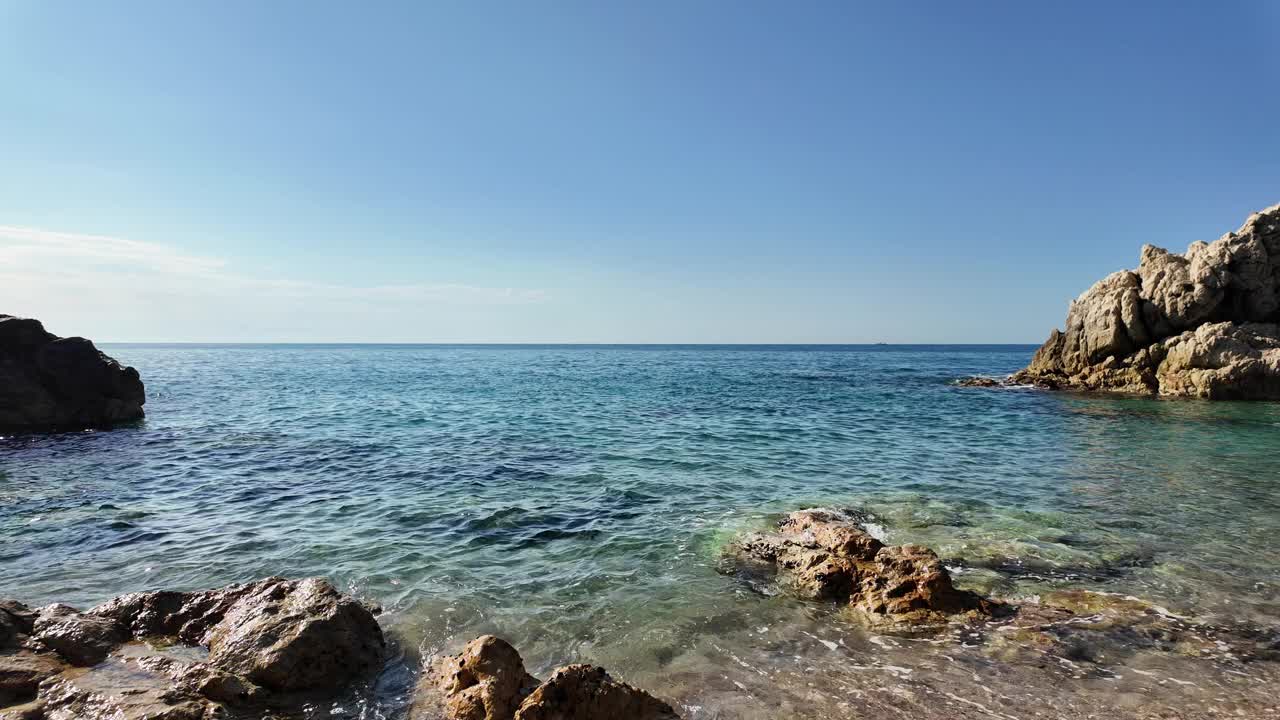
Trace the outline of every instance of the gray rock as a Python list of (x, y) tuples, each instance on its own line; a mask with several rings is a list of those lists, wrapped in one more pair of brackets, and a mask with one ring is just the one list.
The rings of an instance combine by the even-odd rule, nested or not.
[(274, 579), (259, 582), (235, 602), (205, 636), (204, 644), (210, 649), (210, 664), (242, 676), (271, 690), (296, 691), (335, 687), (346, 683), (350, 678), (367, 675), (381, 668), (384, 660), (385, 640), (371, 612), (357, 601), (340, 593), (327, 582), (317, 577), (293, 581)]
[(1149, 245), (1143, 246), (1138, 270), (1116, 272), (1100, 281), (1070, 304), (1065, 331), (1054, 330), (1027, 368), (1011, 376), (1010, 382), (1052, 388), (1221, 399), (1280, 399), (1280, 232), (1280, 204), (1252, 215), (1240, 229), (1212, 243), (1194, 242), (1183, 256)]
[[(294, 580), (270, 579), (203, 592), (153, 592), (124, 595), (84, 613), (64, 605), (50, 605), (34, 613), (19, 603), (0, 600), (0, 629), (9, 644), (0, 651), (0, 719), (62, 720), (66, 719), (193, 720), (225, 716), (229, 706), (248, 716), (268, 705), (290, 705), (325, 696), (382, 667), (386, 641), (370, 610), (320, 578)], [(199, 648), (174, 648), (175, 643)]]
[(121, 365), (96, 349), (92, 342), (83, 338), (60, 338), (47, 332), (37, 320), (0, 315), (0, 430), (77, 429), (106, 426), (143, 417), (145, 391), (137, 370)]
[(386, 644), (373, 613), (357, 601), (338, 592), (330, 583), (317, 577), (295, 580), (268, 578), (257, 582), (195, 593), (157, 592), (123, 595), (89, 612), (121, 623), (134, 637), (173, 636), (187, 643), (209, 647), (209, 663), (272, 690), (295, 691), (338, 686), (357, 676), (381, 669)]

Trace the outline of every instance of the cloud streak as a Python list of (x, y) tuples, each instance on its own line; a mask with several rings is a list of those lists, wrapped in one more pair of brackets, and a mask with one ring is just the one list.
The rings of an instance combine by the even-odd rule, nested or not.
[(0, 299), (8, 300), (7, 292), (37, 292), (59, 288), (83, 293), (89, 298), (98, 293), (136, 293), (146, 291), (159, 294), (198, 297), (233, 295), (238, 299), (327, 301), (396, 306), (427, 304), (454, 305), (499, 305), (537, 303), (547, 298), (543, 290), (503, 287), (488, 287), (454, 283), (375, 285), (347, 285), (282, 278), (261, 278), (235, 271), (225, 259), (191, 254), (173, 246), (100, 235), (75, 233), (0, 224)]

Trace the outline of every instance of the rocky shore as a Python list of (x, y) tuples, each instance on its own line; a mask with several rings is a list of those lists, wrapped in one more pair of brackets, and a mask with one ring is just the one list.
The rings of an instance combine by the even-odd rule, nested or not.
[[(215, 718), (297, 718), (346, 692), (371, 692), (378, 675), (398, 661), (376, 617), (382, 611), (341, 593), (323, 579), (270, 579), (201, 592), (146, 592), (123, 595), (84, 612), (58, 603), (34, 609), (14, 600), (0, 600), (0, 720), (211, 720)], [(1266, 692), (1280, 657), (1280, 633), (1274, 629), (1201, 623), (1134, 597), (1082, 590), (1059, 590), (1028, 598), (994, 598), (957, 588), (946, 565), (931, 549), (916, 545), (889, 546), (872, 534), (858, 511), (809, 508), (786, 514), (771, 531), (747, 532), (725, 546), (726, 571), (754, 584), (770, 583), (798, 601), (838, 612), (813, 618), (826, 624), (844, 616), (869, 630), (877, 646), (904, 653), (903, 642), (957, 648), (935, 672), (989, 672), (1015, 666), (1069, 683), (1120, 677), (1112, 670), (1135, 653), (1148, 657), (1147, 668), (1200, 663), (1229, 682), (1248, 682), (1249, 693)], [(501, 638), (486, 634), (469, 642), (457, 654), (429, 654), (414, 688), (394, 716), (419, 720), (673, 720), (681, 716), (677, 706), (697, 717), (697, 705), (678, 705), (624, 681), (597, 665), (571, 664), (557, 667), (540, 680), (529, 673), (517, 649)], [(1008, 704), (1028, 703), (1007, 694), (1016, 676), (991, 675), (1006, 691), (994, 697), (1005, 713), (910, 677), (912, 669), (892, 664), (871, 666), (849, 657), (850, 677), (829, 678), (814, 670), (757, 673), (781, 695), (794, 696), (799, 686), (854, 693), (861, 707), (904, 712), (903, 697), (940, 697), (940, 703), (910, 704), (912, 718), (1043, 716), (1039, 710), (1015, 711)], [(883, 703), (866, 695), (877, 687), (874, 669), (898, 681)], [(1223, 706), (1246, 712), (1267, 706), (1242, 698)], [(1200, 715), (1134, 713), (1132, 717), (1184, 718)], [(688, 689), (660, 688), (688, 700)], [(1086, 717), (1065, 709), (1053, 717)], [(797, 670), (810, 662), (796, 655)], [(977, 710), (956, 714), (955, 706)]]
[(33, 609), (13, 600), (0, 600), (0, 718), (7, 720), (135, 719), (204, 720), (251, 709), (267, 715), (271, 707), (292, 706), (312, 697), (325, 695), (382, 669), (386, 643), (371, 609), (340, 593), (323, 579), (270, 579), (206, 592), (147, 592), (122, 596), (84, 612), (59, 604)]
[[(372, 681), (387, 661), (387, 643), (374, 614), (378, 611), (342, 594), (324, 579), (271, 579), (202, 592), (148, 592), (125, 595), (83, 612), (59, 603), (35, 609), (11, 599), (0, 600), (0, 720), (213, 720), (217, 718), (291, 716), (309, 703), (333, 697), (352, 684)], [(424, 672), (410, 710), (411, 720), (617, 720), (677, 720), (672, 707), (637, 688), (612, 678), (602, 667), (579, 664), (559, 668), (543, 683), (528, 674), (517, 651), (501, 639), (486, 635), (469, 643), (459, 655), (442, 658)]]
[(971, 378), (960, 384), (983, 387), (998, 384), (1031, 385), (1046, 388), (1211, 399), (1280, 400), (1280, 204), (1251, 215), (1240, 228), (1211, 243), (1194, 242), (1183, 255), (1150, 245), (1143, 246), (1138, 269), (1120, 271), (1103, 278), (1071, 303), (1064, 330), (1054, 330), (1027, 367), (999, 384), (988, 378)]
[(145, 390), (138, 372), (133, 367), (123, 367), (116, 361), (98, 350), (91, 341), (78, 337), (60, 338), (46, 331), (40, 321), (0, 314), (0, 431), (16, 431), (95, 428), (138, 419), (144, 416)]

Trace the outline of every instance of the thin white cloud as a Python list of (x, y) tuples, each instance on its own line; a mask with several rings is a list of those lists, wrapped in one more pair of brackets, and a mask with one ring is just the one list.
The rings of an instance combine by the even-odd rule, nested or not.
[(237, 272), (223, 259), (190, 254), (174, 246), (99, 235), (61, 232), (36, 228), (0, 225), (0, 299), (4, 299), (5, 290), (26, 292), (58, 288), (75, 290), (91, 298), (95, 293), (134, 292), (144, 289), (156, 294), (201, 297), (232, 294), (239, 299), (302, 299), (383, 304), (428, 303), (467, 305), (521, 304), (542, 301), (546, 294), (542, 290), (502, 287), (488, 287), (451, 283), (381, 285), (362, 286), (314, 282), (283, 278), (261, 278)]

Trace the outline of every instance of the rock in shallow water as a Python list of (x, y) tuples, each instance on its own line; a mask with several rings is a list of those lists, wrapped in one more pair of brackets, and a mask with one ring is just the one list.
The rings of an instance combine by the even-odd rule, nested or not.
[(1280, 399), (1280, 208), (1279, 204), (1251, 216), (1241, 228), (1212, 243), (1196, 242), (1182, 256), (1150, 245), (1144, 246), (1137, 271), (1119, 271), (1099, 281), (1071, 304), (1064, 331), (1054, 330), (1027, 368), (1011, 376), (1011, 381), (1054, 389), (1073, 389), (1216, 399)]
[(39, 321), (0, 314), (0, 430), (75, 429), (106, 426), (143, 417), (145, 391), (137, 370), (122, 365), (96, 349), (91, 341), (79, 337), (60, 338), (47, 332)]
[[(227, 706), (284, 705), (331, 693), (382, 668), (386, 641), (370, 610), (318, 578), (291, 580), (269, 578), (261, 581), (203, 592), (149, 592), (122, 596), (83, 614), (62, 604), (44, 607), (34, 616), (18, 603), (0, 601), (0, 628), (13, 638), (0, 659), (0, 706), (28, 703), (0, 713), (40, 720), (71, 718), (122, 718), (180, 720), (220, 716)], [(137, 640), (149, 638), (208, 648), (205, 662), (137, 650)], [(80, 666), (68, 669), (62, 660)]]
[(842, 603), (860, 620), (875, 630), (906, 633), (935, 629), (947, 623), (954, 616), (985, 617), (1004, 608), (1000, 603), (955, 588), (946, 569), (934, 551), (919, 545), (886, 546), (866, 531), (850, 514), (818, 508), (792, 512), (778, 524), (778, 533), (748, 535), (735, 546), (739, 553), (786, 570), (792, 586), (805, 597)]
[(411, 720), (539, 720), (678, 720), (678, 716), (670, 706), (640, 689), (612, 678), (602, 667), (578, 664), (557, 668), (546, 682), (541, 683), (526, 671), (519, 653), (506, 641), (493, 636), (483, 636), (470, 642), (459, 654), (441, 659), (425, 672), (419, 684), (410, 713)]

